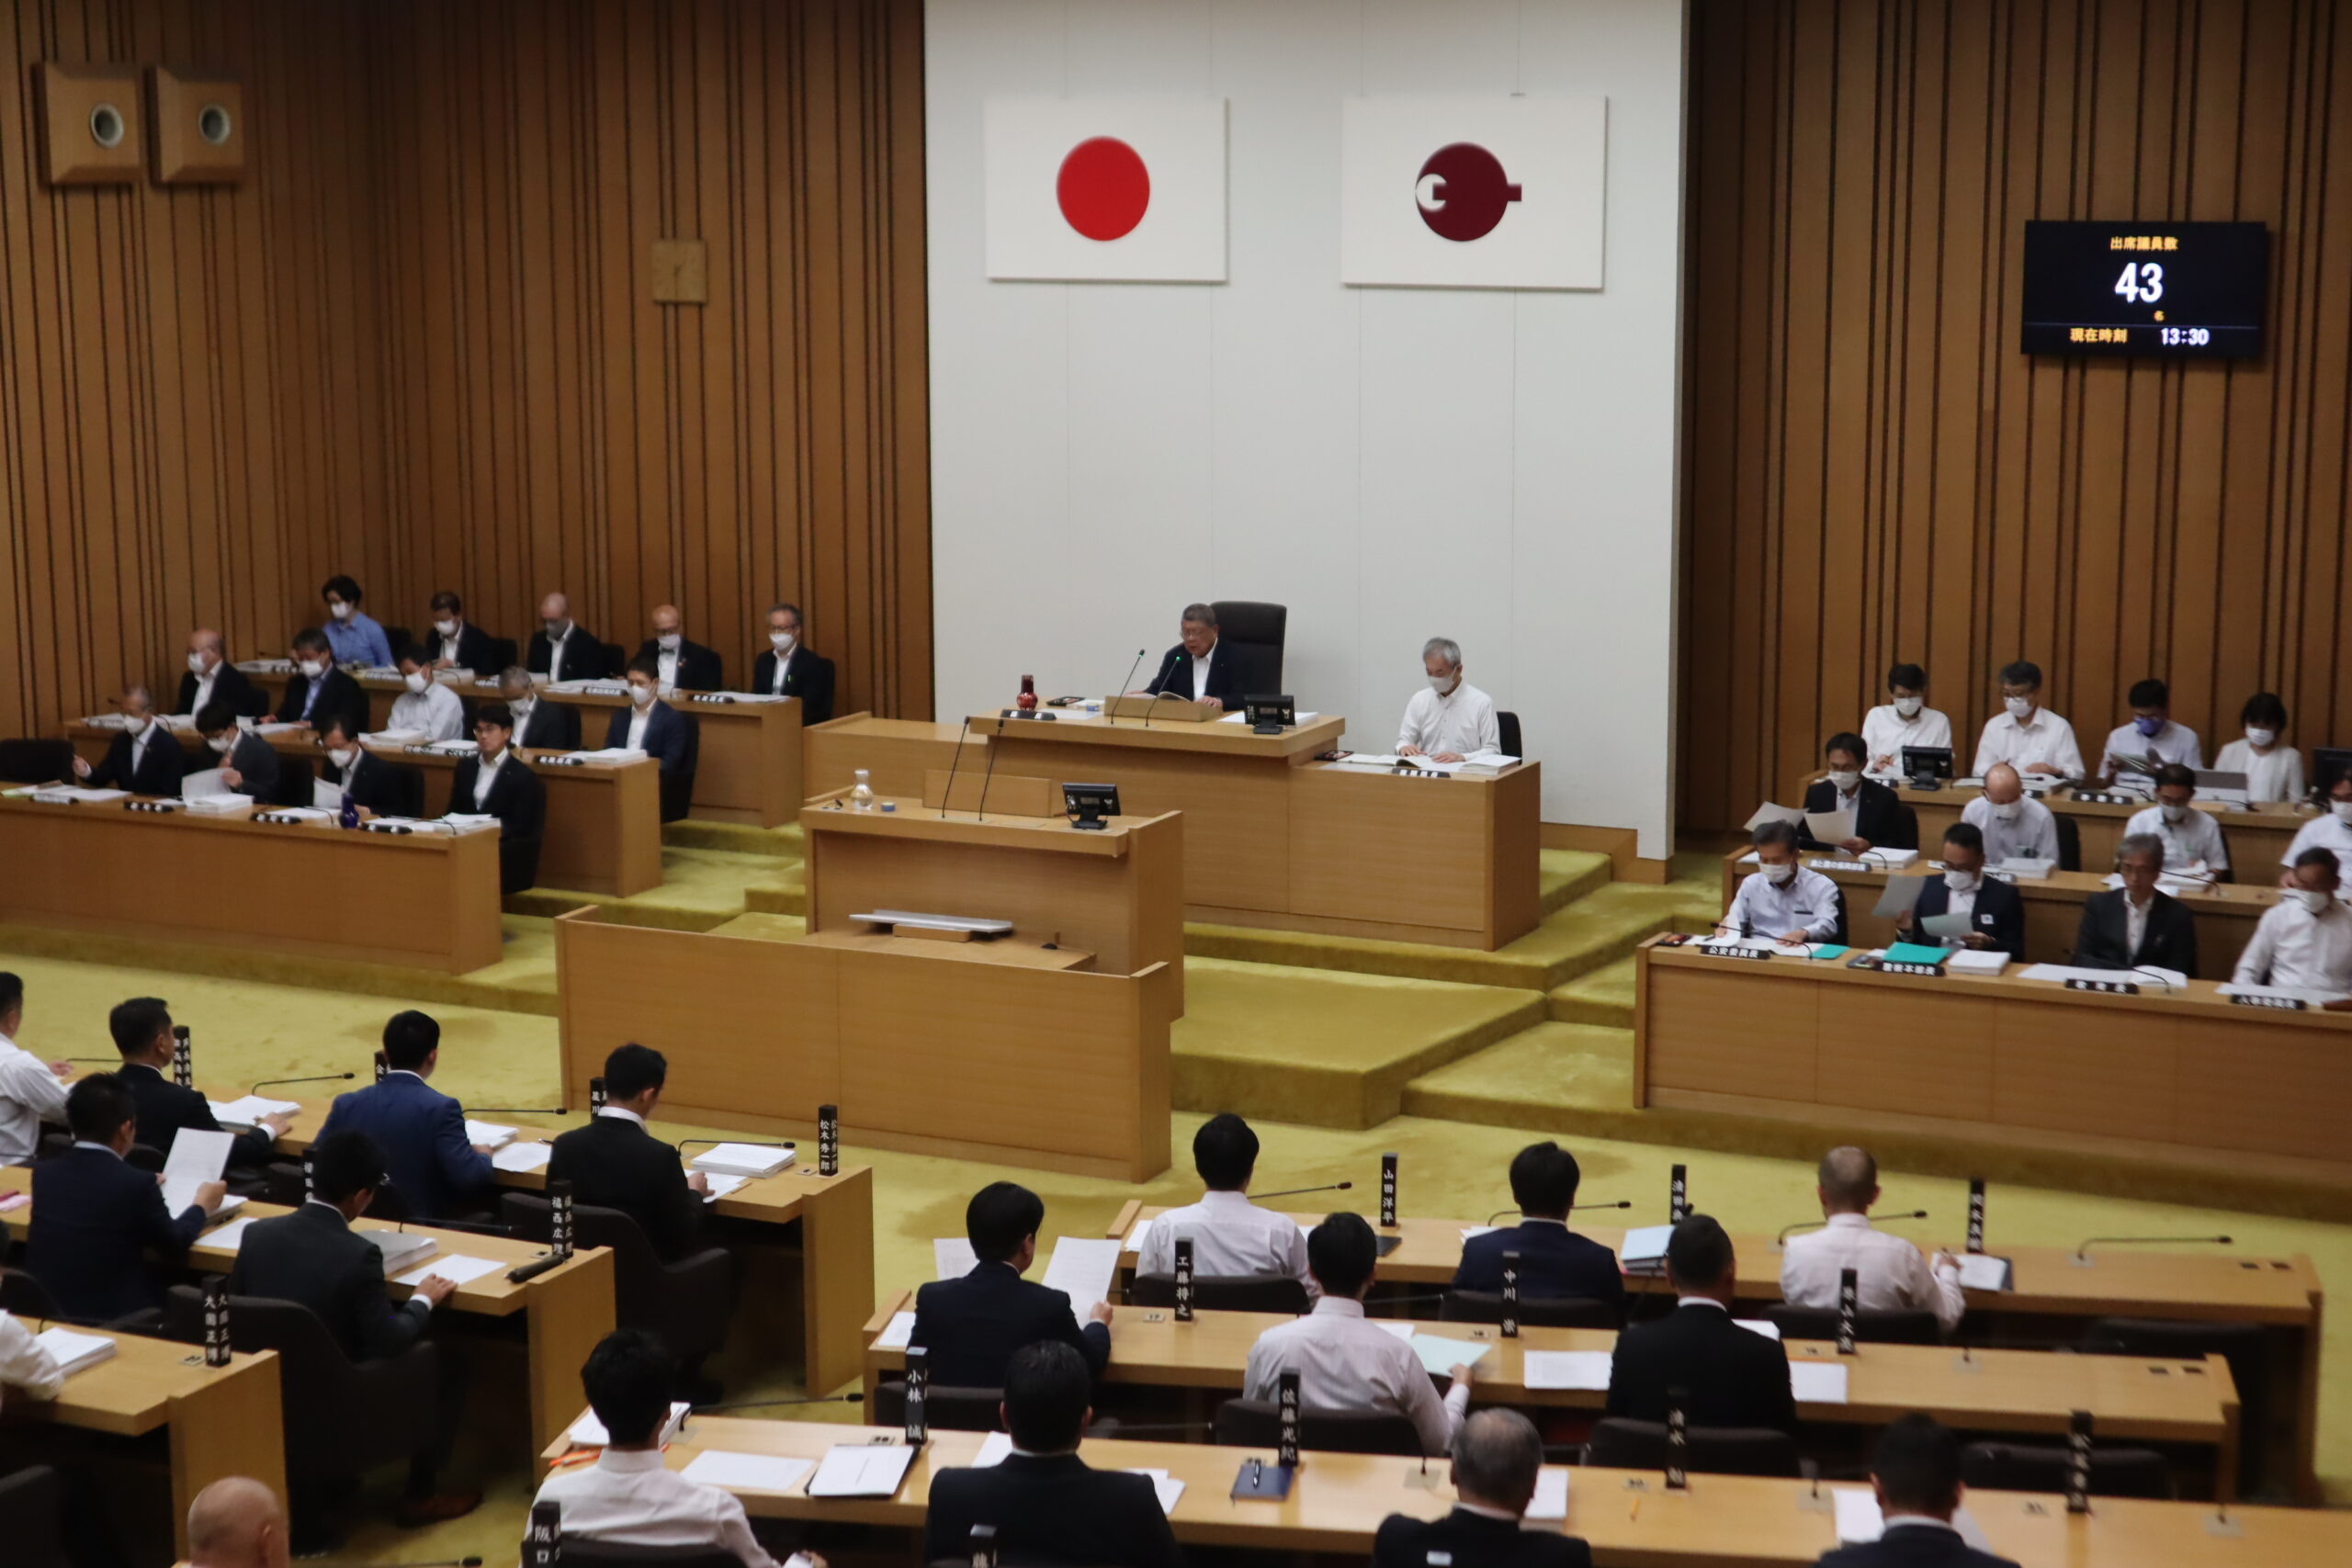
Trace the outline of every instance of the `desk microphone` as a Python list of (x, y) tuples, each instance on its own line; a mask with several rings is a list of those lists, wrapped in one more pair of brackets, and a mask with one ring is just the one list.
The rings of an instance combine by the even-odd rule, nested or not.
[(571, 1257), (550, 1251), (528, 1262), (517, 1266), (508, 1270), (505, 1277), (511, 1283), (525, 1283), (570, 1261)]
[(1182, 701), (1188, 700), (1166, 691), (1148, 694), (1151, 705), (1148, 707), (1143, 719), (1143, 728), (1148, 728), (1158, 703), (1163, 700)]
[(2095, 1236), (2085, 1240), (2073, 1255), (2076, 1263), (2087, 1262), (2090, 1249), (2094, 1245), (2166, 1245), (2178, 1246), (2199, 1245), (2233, 1246), (2233, 1236), (2223, 1235), (2205, 1236)]
[(560, 1115), (569, 1113), (564, 1108), (502, 1108), (465, 1107), (462, 1113), (468, 1116), (499, 1114)]
[(1147, 656), (1147, 649), (1140, 647), (1126, 676), (1112, 694), (1113, 700), (1127, 692), (1135, 671), (1138, 668), (1143, 658)]
[(957, 770), (960, 765), (961, 753), (968, 738), (970, 717), (968, 714), (964, 720), (954, 755), (951, 760), (951, 767), (940, 813), (940, 818), (944, 818), (952, 802), (952, 790)]
[(1253, 1193), (1247, 1195), (1254, 1201), (1328, 1191), (1349, 1190), (1353, 1186), (1351, 1181), (1344, 1181), (1320, 1186), (1311, 1186), (1261, 1194)]
[(1385, 1307), (1443, 1302), (1449, 1292), (1443, 1291), (1373, 1298), (1366, 1305), (1376, 1304)]
[[(1001, 744), (991, 743), (989, 748), (989, 754), (979, 797), (976, 805), (976, 820), (985, 821), (985, 800), (992, 780), (994, 767), (1001, 750)], [(1000, 742), (1004, 733), (1006, 721), (1001, 717), (998, 721), (996, 735)]]
[[(1826, 1218), (1783, 1226), (1776, 1237), (1776, 1248), (1784, 1246), (1786, 1239), (1796, 1232), (1821, 1228), (1830, 1223)], [(1894, 1221), (1919, 1219), (1928, 1217), (1928, 1212), (1922, 1210), (1878, 1215), (1879, 1220)]]
[(681, 1140), (677, 1146), (681, 1148), (694, 1145), (705, 1145), (716, 1147), (721, 1145), (732, 1143), (748, 1146), (797, 1150), (797, 1144), (791, 1141), (779, 1141), (775, 1142), (736, 1139), (696, 1138)]
[(1094, 1440), (1117, 1439), (1123, 1440), (1132, 1436), (1145, 1434), (1191, 1434), (1215, 1431), (1215, 1421), (1200, 1421), (1134, 1425), (1120, 1421), (1115, 1430), (1105, 1433)]
[[(1629, 1210), (1633, 1205), (1630, 1200), (1569, 1205), (1569, 1213), (1612, 1210)], [(1498, 1211), (1488, 1216), (1485, 1223), (1492, 1226), (1497, 1220), (1510, 1214), (1527, 1215), (1528, 1212), (1514, 1205)], [(1549, 1216), (1531, 1216), (1541, 1220)]]
[(291, 1077), (274, 1080), (262, 1080), (253, 1085), (248, 1094), (257, 1095), (261, 1088), (323, 1081), (346, 1081), (356, 1077), (356, 1073), (346, 1071), (341, 1073), (307, 1077)]

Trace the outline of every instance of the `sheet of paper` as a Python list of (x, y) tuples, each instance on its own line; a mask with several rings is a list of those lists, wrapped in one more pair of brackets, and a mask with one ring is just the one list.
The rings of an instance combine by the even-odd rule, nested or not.
[(1146, 1218), (1138, 1221), (1128, 1234), (1124, 1244), (1128, 1250), (1140, 1252), (1153, 1223), (1151, 1219)]
[(243, 1130), (256, 1124), (262, 1116), (276, 1113), (294, 1114), (301, 1109), (297, 1102), (279, 1100), (251, 1095), (230, 1101), (208, 1101), (217, 1122), (232, 1130)]
[[(607, 1430), (592, 1410), (582, 1414), (567, 1430), (566, 1438), (572, 1446), (599, 1448), (605, 1446), (609, 1440)], [(682, 1425), (691, 1407), (687, 1402), (673, 1402), (665, 1421), (662, 1435), (665, 1439)]]
[(1973, 916), (1965, 913), (1949, 912), (1924, 917), (1917, 921), (1918, 928), (1926, 935), (1943, 940), (1956, 940), (1965, 937), (1971, 929)]
[(1982, 951), (1961, 949), (1952, 953), (1948, 965), (1951, 972), (1957, 974), (2001, 975), (2010, 961), (2007, 953), (1996, 950)]
[(721, 1450), (703, 1450), (681, 1472), (685, 1479), (731, 1492), (749, 1491), (775, 1494), (789, 1493), (815, 1468), (811, 1461), (802, 1459)]
[(187, 1129), (175, 1135), (164, 1171), (164, 1192), (166, 1210), (175, 1215), (196, 1202), (196, 1189), (201, 1184), (221, 1179), (234, 1139), (233, 1134)]
[(1082, 1325), (1094, 1304), (1106, 1301), (1123, 1248), (1118, 1242), (1108, 1239), (1091, 1239), (1064, 1235), (1057, 1241), (1042, 1281), (1047, 1288), (1064, 1291), (1070, 1298), (1073, 1313)]
[(1842, 1544), (1864, 1544), (1878, 1541), (1883, 1532), (1882, 1512), (1874, 1493), (1870, 1489), (1833, 1488), (1832, 1496), (1837, 1539)]
[(396, 1282), (414, 1286), (429, 1276), (438, 1276), (460, 1286), (506, 1268), (502, 1262), (462, 1255), (439, 1256), (398, 1277)]
[(1743, 826), (1743, 830), (1750, 832), (1766, 823), (1781, 822), (1801, 825), (1806, 820), (1807, 814), (1801, 808), (1779, 806), (1769, 802), (1759, 806)]
[(248, 1216), (235, 1219), (206, 1234), (202, 1244), (208, 1247), (234, 1252), (241, 1247), (245, 1230), (256, 1222), (256, 1217)]
[(1000, 1464), (1012, 1452), (1012, 1441), (1009, 1433), (996, 1432), (988, 1435), (969, 1464), (969, 1468), (989, 1468)]
[(706, 1181), (705, 1202), (713, 1202), (731, 1194), (748, 1184), (751, 1179), (741, 1175), (720, 1173), (704, 1173)]
[(1186, 1483), (1182, 1480), (1174, 1478), (1168, 1471), (1157, 1469), (1129, 1469), (1126, 1473), (1145, 1476), (1153, 1482), (1158, 1500), (1164, 1516), (1172, 1515), (1172, 1511), (1184, 1492)]
[(794, 1162), (796, 1150), (764, 1145), (738, 1143), (719, 1143), (695, 1156), (690, 1162), (693, 1168), (706, 1171), (764, 1177), (779, 1171)]
[(875, 1348), (884, 1349), (904, 1349), (909, 1346), (916, 1319), (913, 1311), (901, 1311), (894, 1314), (888, 1323), (874, 1342)]
[(535, 1141), (512, 1143), (495, 1152), (491, 1158), (494, 1169), (516, 1173), (526, 1173), (545, 1169), (550, 1159), (552, 1151), (549, 1144)]
[(1610, 1385), (1613, 1357), (1611, 1351), (1547, 1351), (1527, 1350), (1522, 1353), (1523, 1382), (1528, 1389), (1576, 1390), (1605, 1393)]
[(1390, 1320), (1372, 1320), (1376, 1327), (1408, 1344), (1414, 1338), (1415, 1329), (1411, 1323)]
[(1792, 1387), (1795, 1400), (1800, 1404), (1848, 1404), (1849, 1367), (1839, 1362), (1807, 1359), (1792, 1359), (1790, 1364)]
[(1736, 1325), (1778, 1342), (1782, 1337), (1777, 1324), (1770, 1320), (1735, 1319)]
[(887, 1497), (896, 1495), (916, 1451), (901, 1444), (836, 1445), (828, 1451), (806, 1487), (809, 1496), (862, 1496)]
[(315, 808), (340, 812), (344, 803), (344, 791), (340, 786), (314, 777), (312, 784), (311, 805)]
[(62, 1327), (53, 1326), (34, 1336), (35, 1339), (69, 1375), (112, 1358), (117, 1352), (116, 1341), (105, 1336), (78, 1333)]
[(1855, 837), (1855, 813), (1849, 809), (1828, 812), (1808, 812), (1804, 815), (1806, 826), (1813, 838), (1824, 843), (1835, 845)]
[(185, 773), (181, 783), (181, 795), (184, 799), (196, 799), (226, 795), (232, 792), (221, 777), (221, 769), (216, 767)]
[(490, 1146), (494, 1150), (504, 1146), (514, 1141), (518, 1130), (512, 1126), (484, 1122), (468, 1117), (465, 1121), (466, 1136), (470, 1144)]
[(1567, 1467), (1546, 1466), (1540, 1470), (1533, 1496), (1524, 1515), (1525, 1519), (1539, 1521), (1564, 1521), (1566, 1514), (1570, 1477)]
[(934, 1237), (934, 1280), (959, 1279), (969, 1273), (977, 1265), (977, 1258), (967, 1239), (963, 1237)]
[(1928, 879), (1916, 876), (1893, 876), (1887, 880), (1872, 908), (1873, 916), (1891, 919), (1909, 912), (1917, 904)]
[(1433, 1377), (1445, 1378), (1455, 1364), (1476, 1364), (1491, 1348), (1490, 1344), (1417, 1332), (1408, 1342), (1425, 1368)]
[(1466, 1242), (1479, 1235), (1492, 1232), (1502, 1227), (1489, 1225), (1476, 1225), (1462, 1228), (1460, 1234), (1463, 1240)]
[(1987, 1254), (1967, 1254), (1958, 1258), (1959, 1280), (1963, 1288), (1992, 1292), (2007, 1291), (2011, 1288), (2012, 1269), (2009, 1259)]
[(1621, 1262), (1628, 1264), (1662, 1260), (1673, 1229), (1672, 1225), (1653, 1225), (1632, 1228), (1626, 1231), (1620, 1250)]

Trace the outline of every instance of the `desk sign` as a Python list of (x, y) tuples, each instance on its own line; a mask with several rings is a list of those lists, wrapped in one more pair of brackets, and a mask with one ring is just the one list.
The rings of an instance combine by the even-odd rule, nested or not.
[(172, 1066), (173, 1082), (183, 1089), (191, 1088), (193, 1083), (191, 1030), (187, 1025), (175, 1025), (173, 1030), (174, 1042)]
[(533, 1505), (530, 1510), (524, 1545), (523, 1562), (526, 1568), (555, 1568), (560, 1559), (560, 1507), (556, 1502), (539, 1502)]
[(2105, 980), (2078, 976), (2067, 978), (2064, 987), (2069, 990), (2086, 991), (2103, 994), (2134, 996), (2141, 994), (2141, 987), (2137, 983), (2124, 980)]
[(1520, 1297), (1519, 1293), (1521, 1254), (1514, 1250), (1502, 1254), (1502, 1266), (1499, 1323), (1501, 1337), (1519, 1337)]
[(819, 1107), (818, 1128), (819, 1162), (818, 1174), (821, 1177), (830, 1178), (839, 1175), (839, 1141), (840, 1124), (838, 1105), (825, 1104)]
[(228, 1300), (228, 1280), (225, 1275), (214, 1274), (204, 1277), (202, 1287), (202, 1339), (204, 1362), (207, 1367), (219, 1368), (230, 1365), (232, 1350)]
[(1807, 868), (1820, 872), (1842, 872), (1869, 874), (1874, 868), (1865, 862), (1827, 858), (1815, 858), (1805, 862)]
[(1702, 943), (1700, 950), (1705, 955), (1721, 958), (1747, 960), (1768, 960), (1773, 955), (1766, 950), (1736, 945)]
[(2231, 996), (2229, 1000), (2233, 1005), (2280, 1010), (2304, 1010), (2308, 1005), (2303, 998), (2239, 993)]
[(1965, 1250), (1970, 1255), (1982, 1255), (1984, 1250), (1984, 1232), (1986, 1181), (1981, 1178), (1971, 1179), (1968, 1201)]
[(1671, 1166), (1669, 1175), (1669, 1222), (1677, 1224), (1691, 1212), (1689, 1201), (1687, 1166), (1678, 1164)]
[(1946, 973), (1942, 964), (1879, 960), (1874, 966), (1883, 973), (1889, 974), (1933, 976), (1939, 976)]
[(1194, 1240), (1190, 1235), (1178, 1235), (1173, 1242), (1173, 1291), (1175, 1321), (1188, 1323), (1194, 1320), (1193, 1285), (1194, 1265)]
[(1397, 1172), (1398, 1156), (1395, 1153), (1385, 1153), (1382, 1156), (1380, 1185), (1380, 1225), (1393, 1230), (1397, 1224)]
[(2139, 797), (2118, 792), (2095, 791), (2091, 792), (2075, 791), (2070, 797), (2077, 803), (2114, 805), (2141, 805), (2145, 803)]

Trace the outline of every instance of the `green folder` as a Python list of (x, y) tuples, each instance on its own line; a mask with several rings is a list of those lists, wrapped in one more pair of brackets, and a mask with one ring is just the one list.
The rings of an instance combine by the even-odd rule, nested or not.
[(1834, 960), (1842, 957), (1852, 950), (1847, 945), (1824, 943), (1815, 946), (1810, 954), (1811, 959), (1817, 961)]
[(1883, 961), (1893, 963), (1942, 965), (1949, 958), (1949, 950), (1940, 946), (1906, 942), (1898, 942), (1888, 946), (1883, 954)]

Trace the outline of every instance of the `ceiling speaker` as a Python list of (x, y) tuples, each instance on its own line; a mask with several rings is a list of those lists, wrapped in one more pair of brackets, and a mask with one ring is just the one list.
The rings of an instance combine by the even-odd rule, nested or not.
[(153, 176), (158, 184), (239, 183), (244, 177), (246, 132), (240, 84), (218, 76), (182, 76), (159, 66), (149, 70), (150, 112), (154, 150)]
[(44, 61), (36, 64), (35, 73), (43, 175), (51, 186), (134, 183), (139, 177), (144, 155), (144, 129), (137, 69), (130, 66), (76, 66)]

